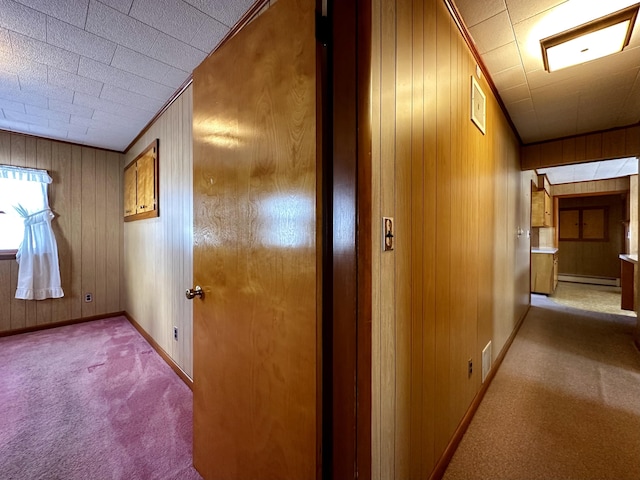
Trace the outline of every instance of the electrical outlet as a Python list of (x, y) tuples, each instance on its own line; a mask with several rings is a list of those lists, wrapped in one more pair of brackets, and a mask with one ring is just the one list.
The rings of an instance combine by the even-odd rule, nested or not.
[(468, 376), (471, 377), (473, 372), (473, 363), (472, 359), (469, 359), (468, 362)]
[(92, 293), (86, 293), (84, 299), (85, 303), (90, 303), (94, 300), (93, 299)]
[(179, 327), (175, 326), (173, 328), (173, 336), (174, 340), (178, 341), (178, 328)]

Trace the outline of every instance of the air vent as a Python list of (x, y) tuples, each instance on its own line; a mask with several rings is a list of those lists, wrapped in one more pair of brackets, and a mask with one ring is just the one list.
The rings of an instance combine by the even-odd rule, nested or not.
[(482, 352), (482, 382), (484, 382), (491, 368), (492, 356), (492, 343), (490, 340), (485, 347)]

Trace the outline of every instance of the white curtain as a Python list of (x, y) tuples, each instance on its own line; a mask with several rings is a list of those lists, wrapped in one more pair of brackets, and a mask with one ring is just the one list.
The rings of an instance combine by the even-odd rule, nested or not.
[(0, 165), (0, 192), (5, 198), (10, 197), (13, 208), (24, 221), (24, 236), (17, 253), (16, 258), (19, 264), (17, 286), (15, 298), (29, 300), (42, 300), (48, 298), (59, 298), (64, 296), (61, 286), (58, 258), (58, 250), (51, 223), (54, 216), (49, 207), (48, 201), (47, 188), (52, 181), (46, 170), (40, 170)]

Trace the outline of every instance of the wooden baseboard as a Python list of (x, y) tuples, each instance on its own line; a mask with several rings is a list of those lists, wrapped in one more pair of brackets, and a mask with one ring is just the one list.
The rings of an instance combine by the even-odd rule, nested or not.
[(43, 330), (67, 326), (82, 323), (125, 315), (125, 312), (121, 311), (119, 312), (115, 312), (69, 320), (60, 322), (36, 325), (32, 326), (8, 331), (0, 332), (0, 337), (4, 337), (9, 336), (27, 333)]
[(184, 382), (193, 391), (193, 381), (175, 362), (149, 334), (141, 327), (133, 317), (126, 312), (122, 312), (132, 325), (145, 339), (161, 357), (174, 371)]
[(519, 330), (531, 307), (530, 303), (526, 310), (517, 323), (513, 331), (492, 366), (483, 384), (460, 422), (446, 448), (437, 463), (429, 478), (431, 480), (440, 480), (443, 476), (469, 425), (485, 395), (489, 387)]

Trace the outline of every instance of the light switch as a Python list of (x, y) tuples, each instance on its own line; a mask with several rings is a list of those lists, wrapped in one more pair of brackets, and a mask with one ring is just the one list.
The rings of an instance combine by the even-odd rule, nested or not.
[(383, 251), (390, 251), (394, 249), (394, 237), (395, 233), (394, 228), (393, 217), (383, 217), (383, 223), (382, 221), (383, 231)]

